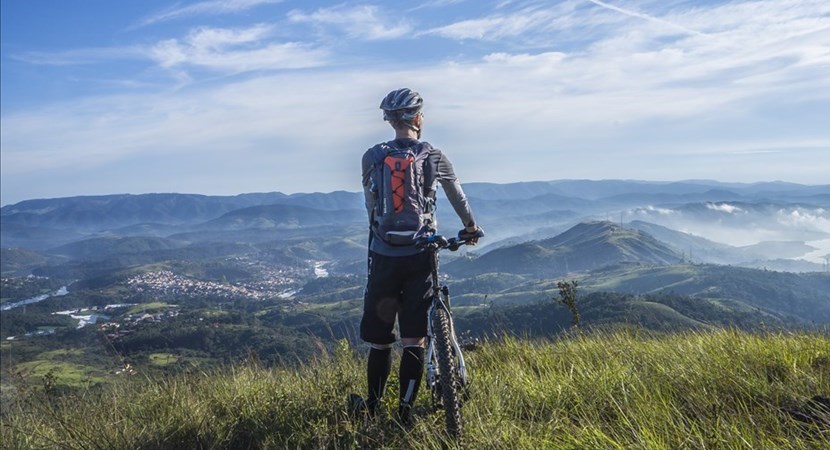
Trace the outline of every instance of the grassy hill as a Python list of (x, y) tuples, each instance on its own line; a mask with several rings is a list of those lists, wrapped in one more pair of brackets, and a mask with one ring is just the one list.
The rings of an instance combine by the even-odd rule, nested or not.
[[(830, 393), (830, 340), (827, 335), (790, 333), (757, 335), (733, 331), (683, 333), (659, 336), (635, 331), (620, 332), (582, 335), (577, 333), (552, 341), (503, 340), (487, 342), (467, 354), (473, 377), (472, 396), (463, 409), (466, 431), (462, 446), (473, 448), (617, 448), (634, 449), (675, 448), (765, 448), (788, 449), (829, 448), (830, 410), (822, 406)], [(345, 394), (364, 391), (364, 352), (353, 350), (343, 340), (334, 352), (321, 352), (314, 362), (289, 368), (264, 368), (255, 363), (209, 373), (190, 373), (158, 379), (129, 378), (101, 390), (63, 397), (51, 393), (48, 379), (42, 390), (14, 393), (18, 402), (4, 401), (2, 448), (155, 448), (452, 448), (442, 430), (442, 417), (429, 409), (423, 389), (414, 427), (406, 433), (388, 414), (373, 421), (350, 419), (346, 411)], [(387, 412), (396, 407), (391, 387), (385, 405)], [(389, 386), (398, 385), (394, 373)]]

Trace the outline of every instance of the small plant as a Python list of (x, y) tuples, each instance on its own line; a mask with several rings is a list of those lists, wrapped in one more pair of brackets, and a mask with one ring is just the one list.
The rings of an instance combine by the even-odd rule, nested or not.
[(43, 384), (43, 392), (47, 397), (51, 399), (57, 397), (57, 389), (56, 384), (57, 380), (54, 367), (44, 374), (42, 382)]
[(572, 325), (575, 327), (579, 327), (580, 321), (580, 316), (576, 302), (577, 298), (577, 288), (578, 284), (576, 280), (564, 281), (557, 282), (560, 297), (559, 302), (566, 306), (572, 315)]

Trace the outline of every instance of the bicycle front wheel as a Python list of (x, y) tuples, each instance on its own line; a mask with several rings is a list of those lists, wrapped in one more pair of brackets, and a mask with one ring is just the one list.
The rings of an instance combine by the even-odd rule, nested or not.
[(458, 371), (458, 358), (452, 344), (450, 320), (449, 314), (443, 307), (436, 307), (432, 316), (436, 355), (438, 361), (439, 377), (447, 430), (449, 435), (454, 438), (460, 437), (462, 429), (460, 392), (461, 388), (460, 377)]

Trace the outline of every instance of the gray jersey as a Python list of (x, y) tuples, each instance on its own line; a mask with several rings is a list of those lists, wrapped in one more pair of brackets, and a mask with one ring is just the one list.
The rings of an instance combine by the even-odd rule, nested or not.
[[(429, 174), (425, 181), (427, 194), (436, 192), (437, 184), (440, 183), (449, 201), (465, 227), (474, 225), (475, 221), (466, 197), (449, 160), (440, 150), (425, 144), (423, 149), (430, 152), (427, 159), (425, 173)], [(381, 150), (381, 144), (367, 150), (364, 154), (362, 160), (362, 181), (367, 212), (370, 225), (374, 222), (374, 213), (377, 200), (371, 189), (371, 182), (375, 165), (385, 157), (385, 151)], [(374, 252), (389, 256), (404, 256), (419, 253), (418, 249), (413, 246), (393, 246), (386, 243), (376, 235), (370, 239), (369, 249)], [(408, 138), (401, 138), (391, 142), (390, 145), (400, 148), (417, 145), (419, 141)]]

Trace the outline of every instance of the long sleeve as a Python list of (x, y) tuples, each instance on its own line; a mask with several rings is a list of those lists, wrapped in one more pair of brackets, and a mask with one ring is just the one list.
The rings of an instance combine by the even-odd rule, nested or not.
[(373, 153), (373, 149), (369, 149), (364, 154), (362, 160), (362, 182), (364, 195), (365, 205), (367, 212), (370, 225), (374, 217), (372, 217), (376, 201), (375, 195), (372, 191), (372, 171), (374, 170)]
[(451, 161), (438, 149), (434, 150), (437, 155), (435, 163), (436, 173), (436, 178), (440, 183), (449, 201), (465, 227), (476, 225), (473, 214), (461, 185), (456, 176)]

